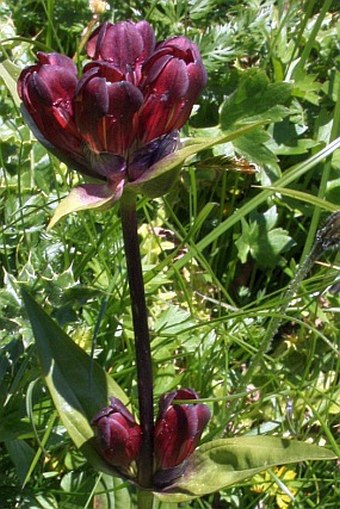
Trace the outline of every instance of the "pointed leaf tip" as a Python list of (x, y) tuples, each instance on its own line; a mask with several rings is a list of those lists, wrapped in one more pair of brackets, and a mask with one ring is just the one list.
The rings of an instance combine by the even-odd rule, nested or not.
[(155, 494), (161, 501), (176, 502), (182, 502), (223, 489), (233, 484), (241, 482), (270, 467), (310, 460), (327, 460), (336, 459), (336, 455), (326, 448), (293, 440), (282, 439), (277, 437), (265, 436), (245, 437), (230, 439), (222, 439), (209, 442), (200, 447), (189, 459), (185, 473), (174, 485), (168, 487), (166, 492)]
[(123, 192), (124, 180), (122, 180), (113, 190), (106, 184), (85, 184), (71, 190), (71, 191), (60, 203), (57, 207), (47, 229), (48, 230), (52, 229), (58, 221), (67, 215), (73, 212), (77, 212), (82, 210), (95, 209), (105, 210), (112, 207), (115, 202), (119, 200)]

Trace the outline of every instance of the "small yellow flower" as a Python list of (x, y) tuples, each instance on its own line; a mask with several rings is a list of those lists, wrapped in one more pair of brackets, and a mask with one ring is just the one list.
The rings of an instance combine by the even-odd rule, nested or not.
[(263, 473), (255, 475), (253, 479), (254, 484), (251, 490), (256, 493), (265, 493), (274, 498), (275, 498), (277, 508), (282, 509), (287, 509), (291, 503), (295, 494), (298, 491), (290, 485), (288, 489), (286, 483), (290, 484), (296, 477), (296, 472), (292, 470), (287, 470), (286, 467), (276, 467), (273, 472), (267, 471)]

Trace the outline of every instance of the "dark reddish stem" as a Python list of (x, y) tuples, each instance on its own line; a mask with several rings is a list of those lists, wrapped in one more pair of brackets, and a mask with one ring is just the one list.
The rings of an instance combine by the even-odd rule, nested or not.
[(147, 319), (147, 313), (139, 243), (137, 229), (137, 222), (136, 199), (134, 195), (125, 192), (121, 202), (121, 218), (123, 230), (124, 246), (127, 264), (135, 340), (138, 389), (140, 423), (143, 435), (139, 464), (138, 480), (141, 487), (148, 488), (152, 487), (153, 465), (153, 389), (152, 366), (150, 343), (150, 338)]

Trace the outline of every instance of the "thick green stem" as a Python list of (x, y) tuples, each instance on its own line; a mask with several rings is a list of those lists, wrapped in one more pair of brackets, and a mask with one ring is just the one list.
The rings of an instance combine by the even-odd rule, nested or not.
[(153, 505), (153, 501), (154, 497), (152, 492), (150, 491), (139, 490), (137, 496), (137, 505), (138, 509), (152, 509)]
[(135, 196), (125, 193), (121, 203), (121, 218), (123, 230), (124, 245), (127, 264), (135, 340), (138, 391), (140, 422), (143, 436), (139, 461), (138, 483), (145, 488), (151, 488), (152, 484), (153, 468), (153, 393), (152, 366), (149, 331), (147, 320), (147, 311), (145, 299), (144, 285), (137, 229), (137, 221), (136, 200)]

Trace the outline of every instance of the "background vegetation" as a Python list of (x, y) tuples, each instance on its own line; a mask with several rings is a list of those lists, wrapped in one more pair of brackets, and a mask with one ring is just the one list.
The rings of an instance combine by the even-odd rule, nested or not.
[[(339, 254), (333, 250), (323, 253), (283, 312), (282, 298), (300, 263), (311, 250), (317, 229), (330, 212), (340, 207), (340, 152), (334, 152), (340, 117), (337, 32), (339, 5), (336, 1), (209, 0), (107, 2), (109, 7), (100, 20), (147, 19), (156, 28), (158, 39), (183, 33), (199, 44), (210, 79), (199, 106), (182, 136), (213, 136), (253, 119), (269, 119), (271, 124), (206, 153), (187, 164), (173, 190), (163, 199), (139, 201), (140, 235), (152, 334), (156, 396), (179, 386), (195, 388), (210, 405), (214, 415), (205, 438), (271, 434), (324, 444), (339, 453)], [(42, 380), (31, 330), (22, 302), (19, 288), (24, 284), (57, 322), (87, 351), (92, 353), (134, 401), (136, 396), (132, 327), (118, 207), (104, 214), (89, 212), (70, 215), (48, 233), (45, 227), (59, 199), (78, 182), (79, 176), (70, 171), (35, 141), (19, 112), (11, 76), (33, 61), (37, 49), (76, 55), (82, 32), (93, 16), (86, 0), (5, 0), (0, 4), (2, 52), (1, 76), (0, 213), (1, 220), (0, 257), (0, 508), (56, 508), (71, 509), (95, 507), (94, 493), (103, 490), (104, 482), (110, 482), (106, 507), (126, 508), (114, 494), (115, 484), (93, 470), (74, 447), (61, 424)], [(244, 484), (180, 507), (250, 509), (271, 508), (338, 508), (336, 488), (337, 466), (333, 461), (305, 464), (268, 471)], [(268, 325), (280, 312), (282, 323), (267, 351), (263, 342)], [(260, 190), (258, 186), (276, 186), (279, 190)]]

